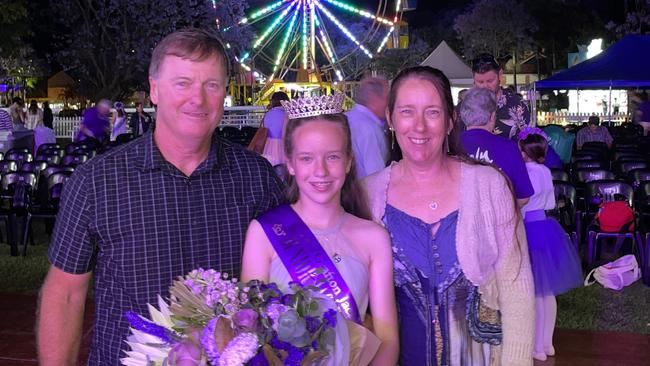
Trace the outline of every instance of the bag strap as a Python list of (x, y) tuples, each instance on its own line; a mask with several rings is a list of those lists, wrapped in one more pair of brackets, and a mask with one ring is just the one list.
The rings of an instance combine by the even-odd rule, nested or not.
[(597, 268), (592, 269), (587, 275), (584, 281), (584, 286), (589, 286), (593, 285), (596, 281), (595, 276), (593, 280), (589, 280), (593, 275), (597, 269), (599, 267), (595, 267)]

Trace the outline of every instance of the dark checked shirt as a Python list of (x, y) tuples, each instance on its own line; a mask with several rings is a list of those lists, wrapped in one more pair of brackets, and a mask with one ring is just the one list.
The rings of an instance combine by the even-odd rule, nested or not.
[(118, 365), (125, 349), (128, 326), (123, 317), (124, 311), (131, 310), (148, 316), (147, 303), (157, 304), (157, 293), (167, 299), (172, 280), (198, 267), (212, 268), (238, 276), (245, 234), (248, 224), (253, 218), (283, 201), (281, 183), (267, 162), (255, 154), (215, 136), (207, 159), (188, 177), (165, 160), (154, 143), (151, 132), (141, 138), (94, 158), (85, 165), (81, 165), (66, 184), (49, 254), (50, 263), (66, 272), (76, 274), (94, 271), (95, 323), (89, 365)]

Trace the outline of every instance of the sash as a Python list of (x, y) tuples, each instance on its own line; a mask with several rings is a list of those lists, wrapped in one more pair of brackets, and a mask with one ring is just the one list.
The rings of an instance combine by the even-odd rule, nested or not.
[(360, 314), (356, 303), (345, 281), (326, 252), (322, 247), (315, 236), (294, 210), (290, 206), (285, 204), (268, 211), (257, 218), (279, 257), (290, 275), (292, 280), (304, 286), (311, 286), (319, 288), (321, 293), (334, 300), (340, 313), (347, 319), (361, 324)]

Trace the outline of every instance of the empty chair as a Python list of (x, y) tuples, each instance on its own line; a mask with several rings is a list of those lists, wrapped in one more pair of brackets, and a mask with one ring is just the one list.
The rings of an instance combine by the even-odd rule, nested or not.
[(576, 188), (568, 182), (564, 181), (554, 180), (553, 182), (556, 205), (554, 213), (560, 223), (567, 231), (571, 231), (575, 230), (576, 205), (577, 193)]
[(586, 161), (576, 161), (573, 165), (573, 169), (577, 170), (578, 169), (584, 169), (588, 168), (597, 169), (607, 169), (607, 168), (603, 162), (598, 160), (588, 160)]
[(31, 153), (30, 149), (26, 148), (10, 148), (5, 154), (5, 156), (10, 154), (13, 153)]
[(80, 148), (88, 150), (92, 150), (96, 149), (97, 145), (93, 140), (82, 140), (84, 141), (73, 142), (67, 145), (65, 150), (66, 154), (69, 154)]
[(59, 150), (59, 149), (63, 150), (59, 144), (57, 143), (46, 143), (40, 145), (37, 150), (36, 155), (38, 155), (43, 152), (47, 150)]
[(605, 142), (597, 141), (588, 141), (590, 142), (585, 142), (582, 146), (583, 151), (585, 149), (593, 148), (601, 150), (608, 151), (609, 149), (606, 143)]
[(44, 149), (38, 151), (37, 156), (50, 155), (57, 155), (61, 158), (63, 158), (66, 154), (66, 149), (62, 148), (61, 148), (52, 147)]
[[(4, 174), (0, 180), (0, 189), (2, 192), (2, 196), (10, 200), (12, 210), (21, 209), (26, 209), (29, 202), (28, 200), (31, 195), (32, 191), (36, 189), (36, 175), (32, 172), (17, 171)], [(24, 188), (21, 193), (17, 196), (17, 186), (20, 186)]]
[(588, 168), (586, 169), (576, 169), (575, 174), (576, 182), (585, 183), (597, 180), (610, 179), (614, 179), (615, 177), (614, 173), (610, 171), (603, 169), (594, 169)]
[(620, 164), (620, 173), (625, 176), (631, 171), (637, 169), (647, 169), (648, 167), (648, 163), (643, 161), (636, 161), (634, 162), (625, 162)]
[(45, 201), (39, 205), (31, 205), (27, 211), (25, 230), (22, 237), (23, 251), (23, 256), (25, 256), (27, 251), (27, 245), (28, 239), (31, 234), (31, 224), (34, 219), (39, 219), (54, 220), (58, 211), (60, 199), (64, 183), (65, 183), (73, 172), (67, 171), (59, 171), (51, 174), (48, 177), (46, 185), (47, 195)]
[(596, 153), (592, 153), (588, 152), (587, 153), (581, 152), (579, 152), (572, 156), (572, 163), (574, 163), (578, 161), (593, 161), (602, 160), (602, 156)]
[(75, 167), (88, 161), (89, 159), (88, 155), (80, 153), (73, 153), (68, 155), (67, 155), (63, 158), (62, 165)]
[(31, 162), (33, 160), (33, 156), (30, 152), (20, 151), (12, 151), (10, 150), (5, 156), (6, 161), (7, 160), (12, 160), (16, 162), (19, 168), (23, 163), (27, 162)]
[(16, 161), (10, 160), (2, 160), (4, 161), (0, 161), (0, 174), (5, 174), (10, 172), (14, 172), (18, 170), (18, 165)]
[(560, 181), (569, 182), (569, 174), (565, 171), (561, 169), (551, 169), (551, 174), (554, 181)]
[(642, 153), (638, 152), (616, 152), (614, 155), (614, 160), (616, 161), (620, 161), (623, 159), (634, 160), (632, 159), (641, 160), (645, 160), (645, 158)]
[(62, 157), (61, 157), (57, 154), (40, 154), (42, 155), (37, 155), (36, 159), (33, 161), (38, 162), (45, 162), (49, 165), (56, 165), (60, 164)]
[(638, 187), (641, 182), (650, 181), (650, 169), (645, 168), (642, 168), (638, 169), (633, 169), (628, 172), (628, 180), (634, 187)]

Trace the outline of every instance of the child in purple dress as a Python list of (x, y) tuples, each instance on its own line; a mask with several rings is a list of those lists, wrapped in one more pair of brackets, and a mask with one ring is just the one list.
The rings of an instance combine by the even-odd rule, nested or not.
[(552, 341), (557, 312), (557, 308), (555, 296), (565, 292), (582, 284), (582, 272), (579, 257), (568, 236), (556, 220), (546, 217), (545, 211), (555, 207), (554, 189), (550, 170), (544, 165), (544, 161), (548, 146), (548, 138), (541, 129), (528, 127), (519, 134), (519, 146), (534, 190), (534, 194), (522, 210), (526, 232), (535, 287), (536, 321), (535, 347), (533, 357), (539, 360), (546, 360), (547, 356), (553, 356), (555, 352)]

